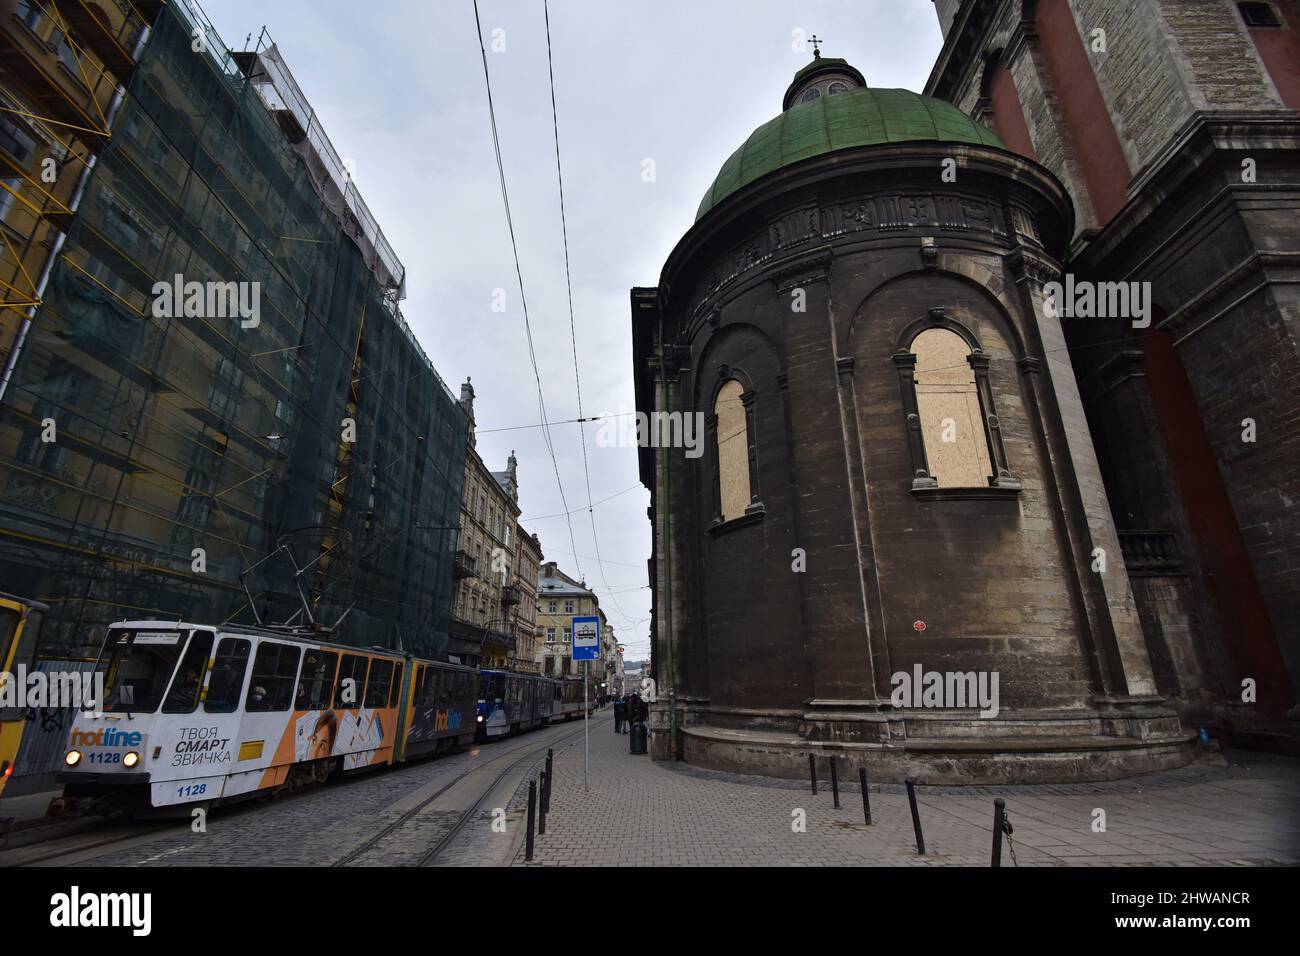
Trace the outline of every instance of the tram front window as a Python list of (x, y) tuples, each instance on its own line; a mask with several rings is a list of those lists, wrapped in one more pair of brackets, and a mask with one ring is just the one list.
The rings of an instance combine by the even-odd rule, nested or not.
[(109, 654), (106, 670), (104, 712), (154, 713), (157, 709), (175, 670), (184, 636), (179, 632), (129, 632), (111, 631)]
[[(8, 681), (13, 679), (6, 666), (10, 649), (19, 620), (18, 611), (5, 607), (0, 607), (0, 688), (3, 688)], [(23, 711), (19, 708), (3, 707), (0, 711), (0, 720), (14, 720), (21, 719)]]
[(6, 607), (0, 607), (0, 670), (5, 669), (11, 644), (19, 622), (19, 615), (16, 610)]

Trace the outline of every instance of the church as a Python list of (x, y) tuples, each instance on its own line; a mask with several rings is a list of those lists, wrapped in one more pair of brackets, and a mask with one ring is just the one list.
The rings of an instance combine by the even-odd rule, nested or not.
[[(1284, 65), (1298, 28), (1293, 4), (1191, 4), (1223, 19), (1251, 68), (1220, 76), (1173, 5), (1155, 0), (1150, 24), (1131, 5), (1102, 3), (1085, 24), (1066, 0), (936, 0), (945, 42), (924, 93), (871, 87), (856, 66), (818, 50), (787, 86), (779, 111), (726, 159), (654, 286), (631, 290), (637, 412), (702, 416), (704, 454), (689, 459), (681, 448), (641, 447), (640, 476), (652, 495), (652, 666), (660, 697), (652, 710), (652, 756), (727, 770), (785, 776), (806, 774), (809, 754), (867, 767), (873, 779), (938, 783), (1110, 779), (1189, 764), (1205, 736), (1293, 753), (1299, 734), (1296, 614), (1300, 519), (1297, 344), (1297, 78)], [(1137, 283), (1115, 316), (1071, 316), (1056, 293), (1067, 286)], [(1162, 113), (1142, 116), (1145, 100), (1122, 95), (1138, 78), (1161, 90)], [(1262, 6), (1290, 29), (1261, 34)], [(1247, 157), (1256, 179), (1239, 179)]]

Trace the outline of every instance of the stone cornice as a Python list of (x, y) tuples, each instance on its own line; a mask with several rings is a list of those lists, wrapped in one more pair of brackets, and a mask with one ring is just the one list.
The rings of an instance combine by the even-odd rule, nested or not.
[[(1187, 121), (1158, 154), (1133, 178), (1128, 189), (1129, 200), (1097, 236), (1072, 258), (1080, 270), (1091, 269), (1110, 256), (1167, 202), (1203, 171), (1215, 169), (1214, 158), (1228, 159), (1224, 154), (1275, 151), (1295, 152), (1300, 150), (1300, 114), (1288, 109), (1264, 113), (1238, 111), (1228, 112), (1199, 112)], [(1242, 184), (1230, 188), (1267, 189), (1268, 183)], [(1145, 258), (1150, 259), (1156, 252), (1147, 249)], [(1223, 189), (1215, 199), (1222, 198)]]

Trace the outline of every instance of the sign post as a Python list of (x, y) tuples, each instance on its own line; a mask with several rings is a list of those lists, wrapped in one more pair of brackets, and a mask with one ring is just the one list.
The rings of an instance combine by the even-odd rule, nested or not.
[(598, 616), (574, 616), (571, 625), (573, 661), (584, 661), (584, 788), (589, 789), (588, 769), (589, 765), (589, 711), (588, 702), (589, 662), (599, 659), (600, 643), (600, 620)]

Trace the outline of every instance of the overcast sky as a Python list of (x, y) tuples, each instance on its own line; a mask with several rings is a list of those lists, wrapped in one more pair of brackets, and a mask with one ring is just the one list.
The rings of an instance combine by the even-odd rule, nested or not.
[[(586, 424), (592, 501), (598, 538), (603, 562), (597, 563), (577, 424), (554, 424), (552, 434), (574, 531), (572, 543), (563, 512), (555, 475), (538, 427), (537, 401), (494, 156), (472, 0), (207, 0), (202, 4), (228, 46), (237, 50), (266, 26), (341, 156), (356, 161), (355, 182), (407, 269), (406, 319), (453, 393), (469, 375), (475, 385), (479, 451), (490, 468), (501, 470), (512, 448), (518, 457), (522, 524), (539, 535), (547, 558), (595, 588), (630, 661), (648, 657), (650, 597), (644, 564), (650, 552), (649, 493), (640, 487), (634, 449), (596, 446), (598, 424)], [(863, 72), (870, 86), (922, 89), (943, 41), (931, 0), (550, 0), (550, 21), (584, 416), (633, 410), (629, 288), (655, 285), (666, 256), (692, 223), (699, 201), (723, 162), (754, 128), (776, 115), (793, 73), (812, 58), (792, 48), (795, 30), (823, 38), (823, 55), (844, 57)], [(578, 417), (566, 292), (542, 0), (478, 0), (525, 289), (550, 420)], [(491, 310), (495, 289), (506, 289), (506, 312)], [(645, 159), (654, 160), (654, 182), (642, 181)], [(495, 30), (503, 30), (504, 52), (492, 52)]]

